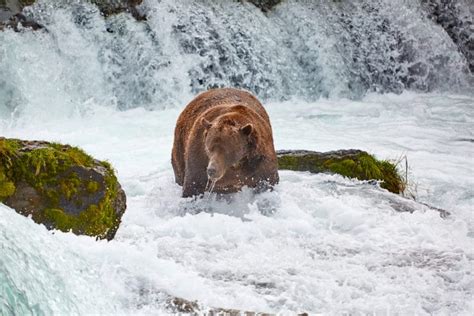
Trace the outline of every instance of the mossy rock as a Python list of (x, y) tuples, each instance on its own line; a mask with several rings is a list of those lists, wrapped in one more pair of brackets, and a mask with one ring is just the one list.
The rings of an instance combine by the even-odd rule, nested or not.
[(399, 193), (403, 192), (405, 188), (405, 184), (402, 178), (397, 171), (396, 165), (386, 160), (380, 161), (366, 152), (358, 150), (342, 150), (326, 152), (304, 151), (300, 150), (296, 151), (281, 150), (277, 152), (279, 169), (284, 169), (298, 171), (308, 171), (314, 173), (336, 173), (351, 178), (355, 178), (361, 180), (380, 180), (382, 188), (394, 193)]
[(76, 234), (83, 234), (109, 240), (113, 238), (119, 226), (123, 214), (126, 208), (126, 199), (125, 194), (120, 185), (110, 164), (106, 162), (96, 160), (78, 148), (67, 145), (37, 141), (25, 141), (14, 139), (0, 138), (0, 201), (14, 209), (20, 214), (31, 217), (35, 222), (44, 224), (48, 229), (58, 229), (65, 232), (70, 231)]

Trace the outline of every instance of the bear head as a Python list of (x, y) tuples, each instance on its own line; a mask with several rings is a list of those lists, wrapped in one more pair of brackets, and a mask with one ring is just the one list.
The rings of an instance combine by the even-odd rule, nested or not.
[(249, 157), (252, 151), (255, 140), (255, 130), (252, 124), (241, 119), (236, 119), (231, 116), (224, 115), (211, 122), (202, 117), (201, 123), (204, 127), (204, 139), (205, 151), (209, 160), (207, 171), (208, 179), (214, 182), (222, 178), (230, 167), (237, 167), (242, 160)]

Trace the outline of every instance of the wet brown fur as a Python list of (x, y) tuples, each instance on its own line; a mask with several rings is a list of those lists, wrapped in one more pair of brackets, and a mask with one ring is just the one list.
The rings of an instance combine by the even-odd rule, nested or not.
[[(238, 144), (239, 148), (243, 146), (246, 151), (244, 156), (238, 163), (227, 169), (223, 177), (217, 181), (213, 192), (226, 193), (239, 191), (244, 185), (262, 190), (272, 186), (278, 182), (277, 159), (274, 148), (271, 125), (267, 113), (259, 101), (252, 95), (245, 91), (230, 88), (209, 90), (199, 95), (189, 103), (180, 115), (177, 121), (172, 156), (172, 162), (176, 182), (183, 187), (183, 196), (186, 197), (201, 194), (205, 191), (208, 180), (206, 169), (209, 163), (208, 155), (205, 144), (207, 131), (202, 122), (203, 118), (214, 125), (224, 138), (228, 130), (252, 124), (252, 131), (250, 135), (241, 138), (246, 144)], [(219, 137), (215, 137), (212, 141), (217, 142), (217, 146), (234, 146), (236, 141), (219, 144)]]

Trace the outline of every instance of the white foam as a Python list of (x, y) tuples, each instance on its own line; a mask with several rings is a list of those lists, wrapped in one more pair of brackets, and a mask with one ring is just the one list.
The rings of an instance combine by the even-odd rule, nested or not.
[[(256, 196), (246, 189), (231, 201), (182, 199), (180, 187), (174, 183), (170, 157), (174, 124), (179, 113), (178, 109), (151, 112), (140, 109), (120, 112), (95, 106), (95, 112), (61, 119), (35, 120), (1, 125), (0, 134), (10, 137), (51, 140), (80, 146), (97, 158), (109, 160), (115, 167), (128, 197), (128, 208), (115, 240), (108, 243), (60, 232), (52, 233), (4, 207), (0, 211), (1, 276), (8, 277), (7, 286), (17, 289), (27, 300), (29, 308), (36, 308), (44, 313), (86, 313), (92, 310), (105, 313), (163, 313), (164, 293), (199, 301), (202, 305), (270, 312), (290, 312), (305, 311), (315, 313), (397, 312), (401, 314), (453, 313), (462, 314), (472, 312), (473, 223), (472, 216), (474, 164), (472, 142), (473, 126), (473, 101), (471, 97), (404, 93), (400, 95), (370, 95), (361, 101), (323, 100), (313, 103), (295, 101), (267, 104), (275, 134), (277, 149), (306, 149), (322, 151), (345, 148), (365, 149), (381, 159), (408, 156), (411, 180), (418, 183), (418, 199), (453, 212), (449, 219), (442, 219), (437, 212), (417, 203), (404, 202), (370, 184), (350, 180), (337, 176), (281, 171), (281, 181), (275, 191)], [(400, 205), (415, 209), (414, 213), (399, 213)]]

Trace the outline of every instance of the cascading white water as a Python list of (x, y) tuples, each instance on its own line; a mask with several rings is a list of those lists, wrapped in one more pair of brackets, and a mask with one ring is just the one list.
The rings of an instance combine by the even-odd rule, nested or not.
[(104, 19), (97, 8), (82, 1), (48, 1), (42, 0), (25, 11), (44, 26), (48, 31), (16, 33), (9, 31), (0, 33), (1, 48), (0, 55), (2, 114), (11, 113), (13, 109), (29, 107), (29, 111), (62, 112), (87, 111), (88, 104), (94, 103), (124, 109), (138, 107), (160, 109), (183, 104), (193, 94), (211, 87), (232, 86), (247, 88), (265, 100), (284, 100), (293, 97), (315, 100), (322, 96), (358, 98), (371, 91), (388, 92), (400, 92), (406, 89), (422, 91), (460, 91), (468, 89), (472, 77), (469, 73), (466, 60), (443, 29), (428, 18), (419, 2), (382, 0), (374, 1), (284, 1), (266, 15), (250, 4), (227, 1), (146, 1), (140, 6), (149, 19), (145, 22), (138, 22), (126, 13)]
[[(472, 310), (472, 253), (474, 230), (472, 215), (474, 109), (469, 61), (442, 27), (429, 18), (425, 0), (284, 1), (266, 14), (247, 2), (211, 0), (145, 0), (139, 9), (147, 15), (147, 22), (138, 22), (126, 12), (104, 19), (97, 7), (84, 0), (40, 0), (24, 12), (46, 27), (46, 31), (0, 31), (0, 136), (57, 141), (80, 146), (99, 159), (107, 159), (114, 165), (128, 198), (128, 208), (116, 238), (111, 243), (60, 232), (52, 233), (0, 204), (0, 314), (159, 314), (166, 313), (166, 294), (196, 300), (205, 307), (219, 307), (268, 312), (352, 313), (469, 314)], [(221, 86), (244, 87), (262, 98), (270, 115), (277, 149), (333, 150), (343, 148), (361, 148), (386, 159), (407, 155), (416, 198), (453, 213), (447, 220), (421, 204), (397, 198), (369, 184), (333, 176), (281, 171), (281, 182), (274, 191), (255, 196), (246, 190), (225, 201), (213, 199), (192, 201), (180, 198), (180, 188), (174, 184), (169, 158), (174, 125), (180, 110), (198, 91)], [(469, 0), (457, 0), (458, 6), (469, 8), (459, 18), (472, 24), (472, 5)], [(415, 210), (413, 214), (397, 212), (401, 209)]]

